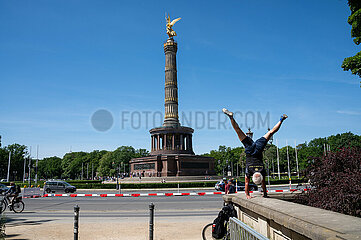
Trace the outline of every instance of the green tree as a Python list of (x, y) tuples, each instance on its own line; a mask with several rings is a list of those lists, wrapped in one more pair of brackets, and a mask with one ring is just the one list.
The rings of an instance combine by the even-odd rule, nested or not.
[[(348, 19), (348, 23), (352, 26), (351, 33), (351, 37), (354, 38), (353, 40), (356, 45), (359, 45), (361, 42), (361, 2), (358, 0), (348, 0), (348, 4), (350, 8), (351, 12), (351, 14)], [(352, 74), (359, 75), (357, 76), (361, 77), (361, 52), (358, 52), (356, 55), (351, 57), (345, 58), (343, 62), (341, 67), (346, 71), (351, 70)]]
[(267, 145), (264, 151), (264, 163), (266, 168), (270, 167), (269, 168), (269, 172), (270, 174), (273, 172), (278, 172), (277, 165), (277, 148), (276, 146), (271, 144), (267, 144)]
[(113, 156), (113, 152), (106, 152), (108, 153), (104, 154), (100, 160), (99, 164), (98, 171), (101, 177), (102, 176), (113, 176), (115, 173), (115, 169), (114, 171), (112, 164), (113, 166), (113, 161), (115, 160)]
[(327, 138), (327, 144), (329, 144), (331, 149), (331, 151), (333, 151), (344, 148), (345, 147), (361, 147), (361, 136), (357, 135), (354, 134), (350, 132), (348, 132), (344, 133), (335, 135), (332, 135)]
[(97, 174), (97, 169), (99, 168), (100, 160), (108, 151), (104, 150), (98, 151), (100, 150), (95, 150), (87, 154), (85, 162), (90, 165), (88, 165), (89, 169), (89, 178), (95, 177)]
[(54, 156), (55, 157), (50, 157), (39, 160), (38, 165), (38, 172), (39, 178), (50, 179), (57, 179), (61, 178), (63, 170), (61, 166), (62, 160), (61, 158)]
[(238, 163), (240, 167), (242, 170), (242, 166), (243, 162), (242, 159), (245, 159), (244, 151), (244, 147), (240, 147), (232, 148), (221, 145), (222, 146), (219, 146), (218, 150), (211, 150), (210, 153), (202, 154), (205, 156), (213, 157), (216, 161), (215, 162), (215, 170), (217, 175), (226, 175), (228, 170), (228, 166), (231, 168), (233, 165), (233, 172), (234, 176), (236, 173), (237, 165)]
[(81, 179), (82, 167), (82, 163), (86, 162), (88, 153), (84, 152), (74, 152), (70, 153), (66, 153), (64, 156), (61, 164), (63, 172), (62, 177), (64, 178), (77, 179)]
[(22, 145), (14, 143), (16, 144), (9, 145), (3, 148), (0, 148), (0, 174), (2, 178), (6, 178), (7, 176), (8, 162), (9, 156), (9, 152), (11, 152), (10, 178), (10, 180), (22, 180), (24, 168), (24, 159), (28, 154), (26, 145)]
[(306, 142), (298, 145), (297, 146), (297, 152), (299, 165), (299, 169), (301, 172), (305, 170), (307, 167), (309, 163), (309, 160), (310, 158), (318, 156), (320, 154), (318, 150), (316, 149), (318, 151), (315, 151), (315, 148), (309, 147), (308, 147)]
[[(280, 171), (283, 172), (288, 172), (288, 167), (287, 150), (287, 146), (283, 147), (284, 148), (279, 149), (279, 153)], [(288, 147), (289, 156), (290, 168), (291, 172), (295, 172), (296, 170), (296, 166), (295, 151), (293, 147), (289, 146)]]
[(145, 149), (139, 149), (135, 150), (133, 147), (129, 146), (122, 146), (113, 151), (114, 152), (109, 152), (102, 156), (100, 160), (98, 170), (101, 176), (115, 176), (117, 172), (117, 168), (121, 167), (120, 168), (120, 173), (125, 167), (125, 171), (128, 172), (129, 170), (129, 161), (133, 158), (144, 157), (149, 155), (148, 151)]
[(0, 178), (2, 179), (6, 178), (7, 170), (8, 160), (7, 162), (8, 158), (8, 153), (4, 148), (0, 148)]

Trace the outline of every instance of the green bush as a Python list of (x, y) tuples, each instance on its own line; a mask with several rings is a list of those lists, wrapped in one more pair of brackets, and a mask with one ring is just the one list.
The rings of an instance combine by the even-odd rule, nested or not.
[(67, 183), (68, 181), (68, 183), (73, 185), (74, 184), (91, 184), (98, 183), (102, 183), (102, 180), (66, 180)]
[[(161, 188), (176, 188), (178, 187), (178, 183), (124, 183), (120, 185), (122, 189), (142, 189)], [(78, 188), (76, 189), (116, 189), (116, 184), (111, 184), (91, 183), (87, 184), (79, 183), (73, 183), (71, 184)], [(179, 183), (179, 187), (181, 188), (185, 188), (206, 187), (214, 187), (216, 182), (217, 181), (214, 181), (210, 182), (183, 182)]]

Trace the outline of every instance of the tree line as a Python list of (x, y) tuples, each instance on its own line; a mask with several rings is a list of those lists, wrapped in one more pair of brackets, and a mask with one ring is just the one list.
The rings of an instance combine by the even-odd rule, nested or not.
[[(129, 172), (129, 161), (133, 158), (148, 156), (149, 152), (145, 149), (136, 149), (130, 146), (122, 146), (113, 151), (101, 150), (95, 150), (91, 152), (74, 152), (66, 153), (62, 158), (55, 156), (51, 157), (47, 157), (38, 161), (38, 165), (37, 169), (38, 175), (38, 179), (92, 179), (97, 176), (116, 176), (118, 172)], [(29, 174), (29, 162), (31, 166), (31, 178), (34, 179), (36, 172), (36, 159), (31, 159), (27, 146), (18, 144), (12, 144), (5, 147), (1, 147), (1, 135), (0, 138), (0, 179), (7, 179), (9, 154), (11, 158), (10, 171), (10, 180), (22, 181), (24, 172), (24, 162), (26, 175), (25, 178), (28, 178)]]
[[(298, 160), (298, 170), (302, 173), (314, 158), (318, 158), (325, 154), (325, 152), (329, 151), (333, 152), (346, 147), (361, 147), (361, 136), (349, 132), (344, 133), (322, 138), (316, 138), (307, 143), (307, 142), (299, 144), (295, 147), (291, 146), (285, 146), (279, 149), (278, 150), (280, 172), (288, 172), (287, 147), (288, 151), (291, 172), (297, 172), (297, 163)], [(212, 157), (216, 159), (215, 164), (215, 170), (218, 175), (227, 175), (228, 170), (234, 173), (232, 175), (241, 175), (244, 173), (246, 156), (244, 146), (232, 148), (220, 145), (218, 150), (213, 150), (203, 155)], [(277, 156), (277, 148), (275, 145), (268, 143), (264, 152), (264, 161), (265, 167), (269, 169), (270, 173), (276, 174), (278, 171)], [(296, 151), (297, 153), (297, 160), (296, 162)], [(237, 173), (237, 167), (238, 169), (238, 174)]]
[[(145, 149), (136, 149), (131, 146), (122, 146), (113, 151), (101, 150), (95, 150), (91, 152), (73, 152), (67, 153), (61, 158), (56, 156), (52, 157), (48, 157), (38, 161), (38, 179), (91, 179), (96, 176), (116, 176), (118, 172), (129, 172), (129, 161), (133, 158), (148, 156), (149, 152)], [(322, 156), (325, 151), (336, 151), (345, 147), (361, 147), (361, 136), (349, 132), (344, 133), (322, 138), (316, 138), (307, 143), (307, 142), (296, 145), (299, 172), (301, 172), (306, 169), (312, 159)], [(1, 146), (1, 135), (0, 138), (0, 178), (5, 180), (7, 176), (9, 153), (11, 153), (10, 180), (22, 181), (24, 172), (24, 162), (25, 166), (26, 178), (28, 178), (29, 166), (29, 161), (31, 164), (31, 178), (34, 179), (36, 168), (36, 160), (30, 158), (27, 146), (15, 143), (4, 147)], [(221, 145), (217, 150), (213, 150), (203, 155), (215, 158), (215, 170), (218, 175), (226, 175), (228, 171), (233, 172), (233, 175), (242, 175), (244, 172), (246, 155), (243, 147), (237, 147), (233, 148)], [(287, 149), (288, 148), (291, 172), (297, 172), (296, 155), (295, 147), (289, 146), (285, 146), (279, 149), (278, 148), (280, 172), (288, 172)], [(265, 167), (270, 169), (270, 173), (278, 173), (277, 156), (277, 147), (272, 144), (267, 144), (264, 154)]]

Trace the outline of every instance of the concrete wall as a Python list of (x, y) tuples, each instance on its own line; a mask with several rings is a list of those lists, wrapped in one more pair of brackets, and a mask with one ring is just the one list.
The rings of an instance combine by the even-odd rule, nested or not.
[(224, 195), (224, 201), (234, 203), (237, 210), (239, 219), (266, 237), (277, 240), (292, 239), (298, 240), (301, 239), (361, 239), (361, 218), (358, 218), (334, 212), (298, 204), (278, 199), (276, 198), (285, 198), (284, 194), (270, 194), (270, 198), (264, 198), (259, 194), (254, 194), (252, 199), (246, 199), (244, 193)]

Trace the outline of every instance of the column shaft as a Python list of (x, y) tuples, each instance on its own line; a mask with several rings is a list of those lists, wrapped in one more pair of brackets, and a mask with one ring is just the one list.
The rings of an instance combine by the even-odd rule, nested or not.
[(160, 150), (160, 136), (158, 133), (157, 138), (157, 150)]
[(183, 139), (183, 134), (180, 134), (180, 150), (183, 150), (183, 144), (184, 146)]

